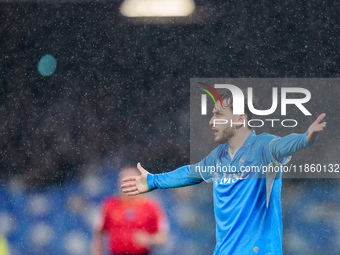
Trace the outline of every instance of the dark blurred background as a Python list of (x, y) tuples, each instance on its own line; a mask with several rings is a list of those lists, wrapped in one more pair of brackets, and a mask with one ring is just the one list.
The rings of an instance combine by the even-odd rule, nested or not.
[[(111, 192), (115, 182), (112, 174), (123, 166), (139, 162), (154, 173), (168, 171), (189, 162), (189, 90), (190, 78), (199, 77), (213, 78), (220, 77), (273, 78), (296, 77), (339, 77), (340, 51), (339, 23), (340, 3), (333, 0), (302, 1), (286, 0), (282, 2), (241, 0), (236, 1), (206, 0), (195, 1), (197, 11), (189, 18), (150, 19), (126, 18), (119, 11), (122, 0), (109, 1), (63, 2), (31, 2), (9, 1), (0, 3), (0, 170), (3, 220), (3, 224), (15, 221), (15, 214), (27, 209), (19, 207), (38, 194), (55, 199), (60, 195), (59, 203), (65, 204), (71, 194), (81, 194), (81, 184), (91, 176), (89, 183), (99, 185), (105, 176), (114, 184), (102, 193), (96, 193), (93, 206), (98, 205), (105, 194)], [(284, 180), (283, 194), (284, 228), (284, 246), (285, 254), (328, 254), (340, 254), (340, 237), (339, 182), (335, 180)], [(17, 221), (16, 231), (4, 231), (17, 255), (22, 253), (31, 241), (19, 237), (28, 232), (31, 225)], [(56, 70), (51, 76), (42, 76), (37, 69), (38, 62), (46, 54), (52, 54), (58, 62)], [(37, 250), (31, 247), (32, 254), (48, 253), (38, 245)], [(209, 220), (212, 238), (214, 229), (213, 220)], [(200, 250), (208, 249), (205, 254), (212, 254), (212, 249), (205, 247)], [(338, 98), (333, 96), (334, 106), (338, 105)], [(211, 238), (207, 247), (214, 246)], [(20, 225), (25, 225), (26, 230), (21, 230)], [(203, 199), (203, 203), (212, 203)]]

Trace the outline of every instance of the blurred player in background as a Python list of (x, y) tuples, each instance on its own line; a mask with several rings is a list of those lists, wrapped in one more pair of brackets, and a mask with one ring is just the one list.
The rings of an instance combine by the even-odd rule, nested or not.
[[(190, 171), (190, 166), (183, 166), (169, 173), (157, 174), (151, 174), (138, 163), (137, 167), (142, 175), (132, 176), (123, 180), (123, 192), (129, 195), (135, 195), (150, 191), (157, 188), (172, 188), (197, 184), (207, 179), (214, 178), (214, 208), (216, 223), (216, 238), (215, 255), (228, 255), (232, 254), (239, 255), (260, 254), (282, 255), (282, 225), (281, 202), (281, 188), (282, 182), (281, 173), (271, 172), (259, 174), (242, 171), (242, 167), (261, 166), (280, 166), (288, 161), (290, 155), (312, 145), (316, 141), (317, 135), (327, 126), (323, 121), (325, 114), (320, 115), (304, 134), (292, 134), (282, 138), (264, 133), (259, 135), (246, 124), (253, 117), (246, 103), (244, 106), (245, 114), (233, 115), (233, 100), (232, 93), (228, 92), (221, 96), (222, 104), (216, 104), (213, 110), (213, 116), (209, 122), (214, 132), (214, 141), (219, 144), (209, 155), (200, 162), (192, 167), (196, 169), (201, 167), (232, 166), (236, 168), (236, 172), (225, 173), (221, 176), (214, 177), (214, 173)], [(228, 120), (228, 124), (221, 124), (213, 125), (215, 119), (223, 119)], [(230, 125), (231, 121), (235, 125)]]
[[(102, 206), (102, 212), (100, 225), (95, 228), (93, 236), (93, 240), (92, 255), (98, 255), (102, 254), (102, 246), (103, 234), (106, 233), (109, 235), (110, 251), (112, 255), (145, 255), (150, 254), (150, 248), (165, 244), (168, 237), (168, 224), (166, 215), (160, 205), (155, 201), (147, 197), (131, 197), (121, 193), (119, 196), (113, 196), (106, 199)], [(119, 174), (119, 187), (122, 183), (122, 179), (139, 173), (135, 167), (128, 167), (122, 169)]]

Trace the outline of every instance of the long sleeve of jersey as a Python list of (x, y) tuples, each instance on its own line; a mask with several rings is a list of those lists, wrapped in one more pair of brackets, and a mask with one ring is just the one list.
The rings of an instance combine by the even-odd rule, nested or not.
[(275, 159), (281, 162), (281, 160), (291, 155), (308, 147), (312, 145), (316, 142), (317, 138), (313, 141), (312, 142), (308, 142), (306, 138), (308, 133), (308, 129), (304, 134), (292, 134), (285, 136), (281, 138), (275, 139), (270, 142), (270, 151), (274, 159)]
[(190, 167), (191, 166), (187, 165), (179, 168), (173, 171), (165, 173), (159, 174), (148, 174), (147, 179), (147, 181), (148, 187), (150, 191), (158, 188), (161, 189), (173, 188), (193, 185), (199, 183), (203, 181), (203, 179), (199, 178), (194, 178), (190, 177)]

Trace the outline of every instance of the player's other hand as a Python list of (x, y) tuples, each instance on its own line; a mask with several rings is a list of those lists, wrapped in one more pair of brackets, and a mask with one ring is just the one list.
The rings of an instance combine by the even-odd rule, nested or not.
[(322, 122), (326, 115), (325, 113), (321, 113), (323, 114), (319, 115), (317, 119), (311, 125), (308, 129), (307, 137), (306, 138), (308, 142), (311, 142), (315, 140), (318, 135), (326, 126), (326, 122)]
[(135, 195), (141, 194), (149, 191), (149, 189), (147, 183), (147, 176), (149, 173), (142, 167), (140, 163), (137, 164), (137, 169), (140, 171), (141, 175), (137, 176), (131, 176), (123, 179), (123, 184), (121, 185), (123, 193), (125, 193), (130, 196)]

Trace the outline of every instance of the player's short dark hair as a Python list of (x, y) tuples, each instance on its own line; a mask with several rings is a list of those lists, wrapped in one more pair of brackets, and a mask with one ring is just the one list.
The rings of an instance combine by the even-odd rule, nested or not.
[[(256, 116), (249, 110), (248, 103), (248, 98), (247, 91), (246, 89), (242, 89), (242, 90), (244, 97), (244, 112), (247, 116), (247, 119), (248, 121), (254, 118)], [(222, 103), (225, 99), (226, 101), (228, 105), (227, 105), (231, 110), (232, 112), (233, 108), (233, 98), (232, 94), (230, 90), (224, 90), (224, 91), (220, 96)], [(253, 100), (253, 106), (256, 108), (254, 109), (258, 109), (258, 100), (253, 94), (252, 102)]]

